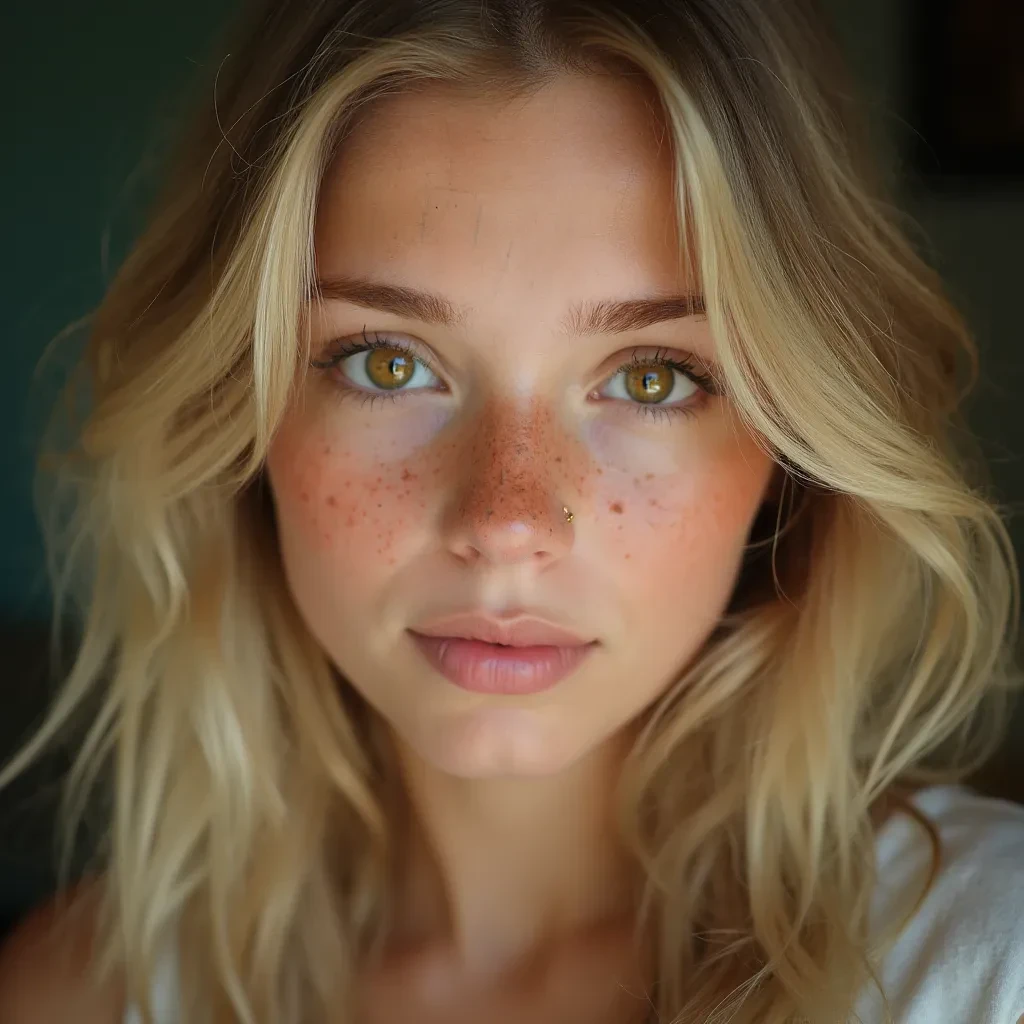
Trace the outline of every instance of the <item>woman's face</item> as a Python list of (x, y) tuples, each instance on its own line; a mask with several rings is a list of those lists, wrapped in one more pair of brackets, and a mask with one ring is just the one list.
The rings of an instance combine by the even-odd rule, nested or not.
[(706, 376), (716, 349), (705, 318), (668, 305), (638, 318), (646, 306), (613, 308), (619, 302), (688, 296), (694, 292), (677, 252), (671, 161), (642, 95), (618, 79), (561, 79), (529, 99), (502, 104), (436, 91), (387, 99), (355, 133), (325, 176), (316, 222), (316, 266), (327, 297), (309, 310), (315, 361), (326, 368), (311, 368), (272, 443), (268, 463), (286, 579), (309, 628), (343, 674), (417, 754), (444, 771), (468, 777), (556, 772), (612, 736), (660, 695), (702, 645), (729, 601), (752, 522), (774, 467)]

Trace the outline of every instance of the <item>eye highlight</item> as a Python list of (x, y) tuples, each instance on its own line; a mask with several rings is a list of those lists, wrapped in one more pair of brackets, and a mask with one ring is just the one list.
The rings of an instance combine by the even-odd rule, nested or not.
[(361, 341), (344, 343), (335, 347), (326, 358), (312, 361), (311, 365), (318, 370), (337, 370), (345, 387), (371, 395), (397, 396), (399, 392), (430, 390), (444, 390), (443, 384), (424, 359), (405, 343), (398, 339), (376, 335), (368, 337), (364, 329)]

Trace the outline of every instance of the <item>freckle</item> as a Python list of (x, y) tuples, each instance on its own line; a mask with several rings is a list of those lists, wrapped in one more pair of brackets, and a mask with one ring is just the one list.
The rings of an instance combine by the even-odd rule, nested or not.
[(626, 561), (627, 560), (631, 559), (631, 554), (627, 552), (624, 557)]
[(327, 497), (327, 504), (332, 507), (336, 507), (337, 503), (336, 498), (332, 495)]
[(648, 503), (650, 507), (656, 507), (657, 505), (657, 500), (653, 498), (652, 498), (648, 500)]
[(646, 474), (645, 475), (645, 479), (648, 480), (654, 479), (654, 474), (652, 473), (648, 473)]
[(599, 466), (596, 471), (598, 476), (603, 475), (603, 468), (602, 470)]
[(611, 512), (617, 514), (622, 514), (624, 510), (623, 505), (621, 502), (616, 501), (616, 502), (611, 503), (609, 507)]
[(378, 509), (382, 507), (382, 505), (381, 503), (377, 503), (377, 507)]
[(302, 491), (300, 496), (302, 501), (305, 503), (308, 503), (310, 499), (308, 492)]
[(407, 481), (415, 479), (415, 474), (411, 473), (407, 468), (402, 470), (401, 478), (403, 481)]
[(331, 454), (331, 449), (330, 445), (325, 445), (323, 449), (323, 455), (327, 456)]

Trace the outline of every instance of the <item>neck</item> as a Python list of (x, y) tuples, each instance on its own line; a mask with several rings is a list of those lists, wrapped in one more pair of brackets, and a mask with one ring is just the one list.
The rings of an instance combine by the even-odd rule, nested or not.
[(629, 738), (625, 734), (611, 739), (555, 776), (473, 779), (454, 777), (428, 765), (398, 739), (398, 756), (409, 809), (409, 840), (401, 855), (396, 935), (412, 943), (442, 939), (465, 967), (482, 974), (498, 974), (552, 943), (620, 920), (635, 907), (637, 874), (618, 838), (611, 801)]

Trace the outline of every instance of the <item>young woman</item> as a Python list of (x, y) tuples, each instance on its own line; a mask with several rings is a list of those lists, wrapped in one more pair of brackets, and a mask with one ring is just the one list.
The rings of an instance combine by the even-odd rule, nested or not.
[(761, 0), (272, 0), (217, 68), (216, 87), (149, 224), (94, 317), (86, 362), (91, 402), (67, 477), (77, 485), (68, 556), (86, 587), (78, 658), (42, 732), (6, 770), (5, 780), (89, 708), (68, 812), (96, 793), (107, 824), (95, 874), (24, 924), (2, 956), (0, 1016), (8, 1024), (56, 1021), (282, 1024), (628, 1024), (632, 1022), (1013, 1022), (1024, 1013), (1024, 808), (979, 795), (960, 781), (996, 744), (1015, 669), (1018, 578), (1007, 534), (958, 418), (977, 370), (972, 340), (873, 183), (836, 61), (806, 5)]

